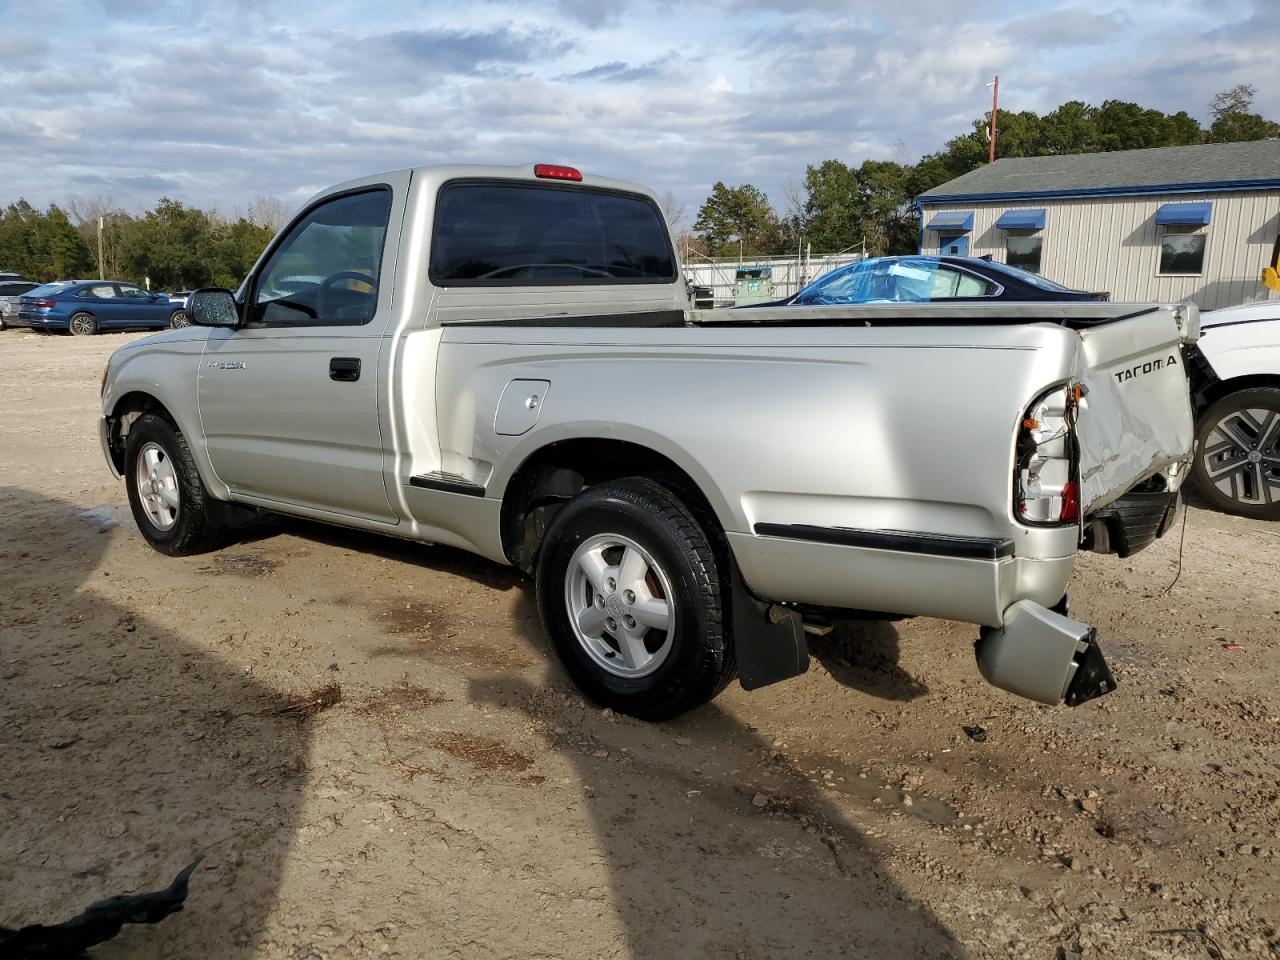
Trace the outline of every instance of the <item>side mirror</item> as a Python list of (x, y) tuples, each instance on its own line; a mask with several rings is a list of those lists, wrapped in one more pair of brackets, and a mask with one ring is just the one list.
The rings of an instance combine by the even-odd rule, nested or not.
[(237, 327), (239, 323), (239, 311), (232, 292), (224, 288), (202, 288), (191, 293), (187, 300), (186, 311), (192, 323), (202, 326), (213, 327)]

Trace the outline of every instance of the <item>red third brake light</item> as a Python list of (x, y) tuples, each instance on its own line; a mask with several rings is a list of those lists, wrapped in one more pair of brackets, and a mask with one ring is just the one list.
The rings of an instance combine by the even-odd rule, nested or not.
[(534, 170), (535, 177), (578, 182), (583, 179), (580, 171), (568, 166), (549, 164), (535, 164)]

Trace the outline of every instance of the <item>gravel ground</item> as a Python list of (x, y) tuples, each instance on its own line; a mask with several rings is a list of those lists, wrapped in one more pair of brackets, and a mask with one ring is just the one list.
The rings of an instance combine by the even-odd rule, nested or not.
[[(76, 338), (0, 333), (0, 927), (63, 920), (97, 897), (160, 887), (198, 856), (187, 908), (158, 926), (131, 927), (94, 957), (714, 958), (851, 957), (1280, 958), (1280, 527), (1190, 508), (1179, 581), (1177, 533), (1128, 561), (1083, 554), (1072, 588), (1074, 614), (1096, 625), (1121, 685), (1113, 695), (1074, 710), (1023, 703), (985, 685), (972, 662), (973, 627), (925, 619), (847, 624), (819, 643), (806, 676), (749, 695), (735, 685), (710, 706), (668, 725), (648, 726), (586, 705), (550, 659), (527, 584), (511, 571), (448, 549), (412, 545), (290, 520), (268, 521), (222, 552), (174, 561), (151, 551), (134, 530), (122, 486), (107, 474), (96, 438), (98, 371), (124, 335)], [(334, 683), (342, 701), (307, 718), (291, 708)]]

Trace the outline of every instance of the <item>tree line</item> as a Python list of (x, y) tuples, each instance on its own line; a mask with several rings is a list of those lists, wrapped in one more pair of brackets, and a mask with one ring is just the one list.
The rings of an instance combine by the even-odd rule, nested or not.
[(105, 201), (74, 198), (62, 206), (53, 203), (41, 211), (21, 198), (0, 210), (0, 268), (42, 281), (99, 277), (143, 283), (149, 280), (152, 290), (190, 289), (202, 286), (236, 287), (284, 221), (284, 208), (272, 198), (258, 198), (246, 212), (234, 218), (188, 206), (169, 198), (161, 198), (154, 208), (133, 216)]
[[(802, 188), (793, 184), (788, 190), (786, 211), (778, 213), (762, 190), (749, 183), (733, 186), (717, 181), (691, 228), (680, 237), (682, 254), (753, 257), (794, 254), (804, 245), (823, 254), (864, 247), (868, 254), (912, 253), (917, 250), (919, 217), (913, 201), (917, 195), (987, 163), (989, 114), (972, 122), (971, 130), (949, 140), (942, 150), (926, 155), (914, 164), (898, 161), (866, 160), (855, 167), (834, 159), (807, 166)], [(1205, 128), (1185, 111), (1169, 114), (1125, 101), (1107, 100), (1099, 107), (1072, 100), (1047, 113), (997, 111), (997, 157), (1028, 157), (1257, 140), (1280, 136), (1280, 124), (1252, 111), (1255, 88), (1242, 84), (1215, 95), (1210, 102), (1211, 123)]]

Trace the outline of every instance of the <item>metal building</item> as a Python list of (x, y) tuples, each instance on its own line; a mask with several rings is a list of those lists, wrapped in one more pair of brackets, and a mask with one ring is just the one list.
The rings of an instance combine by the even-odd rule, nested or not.
[(923, 193), (916, 201), (921, 213), (920, 252), (992, 257), (1074, 288), (1111, 292), (1113, 300), (1160, 301), (1192, 300), (1205, 310), (1268, 298), (1259, 273), (1268, 264), (1280, 229), (1280, 140), (1028, 158), (1003, 158)]

